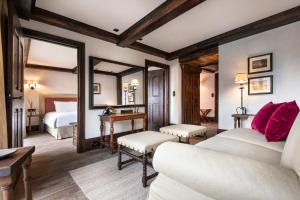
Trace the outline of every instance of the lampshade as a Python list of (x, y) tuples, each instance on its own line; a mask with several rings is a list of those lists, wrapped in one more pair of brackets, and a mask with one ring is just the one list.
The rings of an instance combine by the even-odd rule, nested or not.
[(27, 84), (29, 88), (33, 90), (37, 87), (37, 83), (39, 83), (35, 80), (27, 80), (26, 79), (25, 84)]
[(139, 84), (139, 83), (138, 79), (134, 79), (131, 81), (131, 85), (134, 86), (138, 86)]
[(129, 83), (125, 82), (123, 83), (122, 84), (123, 89), (128, 89)]
[(235, 83), (238, 84), (243, 84), (248, 82), (248, 78), (246, 73), (237, 73), (235, 79)]

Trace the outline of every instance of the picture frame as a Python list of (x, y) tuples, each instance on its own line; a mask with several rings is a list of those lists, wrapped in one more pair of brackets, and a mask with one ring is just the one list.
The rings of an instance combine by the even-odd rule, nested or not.
[(273, 94), (273, 75), (267, 75), (269, 76), (264, 76), (254, 77), (248, 78), (248, 95), (258, 95), (269, 94)]
[(101, 84), (99, 83), (93, 83), (93, 94), (101, 94)]
[(265, 54), (251, 57), (248, 58), (248, 74), (254, 74), (267, 72), (271, 72), (273, 69), (273, 60), (272, 62), (273, 54), (271, 53), (267, 53), (269, 54)]

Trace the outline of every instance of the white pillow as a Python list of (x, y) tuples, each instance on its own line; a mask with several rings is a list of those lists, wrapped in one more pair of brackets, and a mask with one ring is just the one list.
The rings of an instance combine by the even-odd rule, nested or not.
[(66, 102), (58, 101), (54, 101), (55, 109), (56, 112), (76, 112), (77, 110), (77, 102)]

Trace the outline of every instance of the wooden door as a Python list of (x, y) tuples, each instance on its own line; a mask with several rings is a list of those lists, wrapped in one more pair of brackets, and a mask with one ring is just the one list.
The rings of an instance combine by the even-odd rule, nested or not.
[(8, 1), (8, 23), (7, 46), (7, 55), (6, 78), (6, 97), (8, 132), (8, 147), (21, 147), (23, 144), (23, 108), (24, 104), (23, 95), (24, 97), (23, 90), (23, 46), (21, 40), (21, 27), (19, 19), (16, 13), (15, 7), (13, 1)]
[(157, 131), (163, 126), (164, 126), (164, 79), (165, 76), (163, 68), (162, 70), (160, 70), (148, 71), (148, 130)]
[(201, 124), (200, 117), (200, 75), (201, 69), (199, 68), (194, 67), (186, 65), (182, 65), (182, 123), (187, 124), (192, 124), (199, 125)]

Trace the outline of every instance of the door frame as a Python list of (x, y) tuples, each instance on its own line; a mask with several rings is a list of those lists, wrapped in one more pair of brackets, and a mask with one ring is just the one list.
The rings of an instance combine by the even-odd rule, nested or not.
[[(163, 96), (164, 101), (163, 108), (164, 106), (163, 113), (164, 113), (163, 122), (164, 126), (168, 126), (170, 122), (169, 121), (169, 112), (170, 108), (169, 99), (170, 95), (169, 90), (170, 86), (169, 79), (169, 75), (170, 67), (169, 65), (154, 61), (146, 59), (145, 62), (145, 112), (147, 115), (148, 118), (148, 69), (150, 66), (154, 66), (160, 68), (164, 70), (164, 95), (163, 93), (164, 97)], [(148, 122), (147, 124), (147, 130), (148, 128)]]
[(61, 45), (77, 49), (78, 81), (78, 113), (77, 117), (78, 123), (77, 130), (77, 152), (80, 153), (84, 152), (85, 129), (85, 43), (53, 35), (26, 28), (22, 28), (23, 36), (26, 37), (52, 43)]

